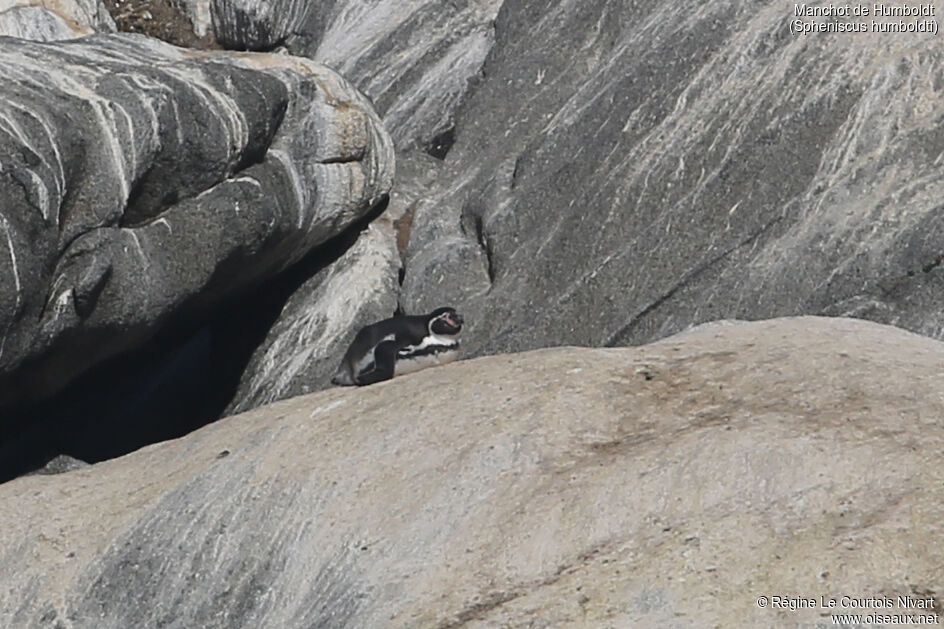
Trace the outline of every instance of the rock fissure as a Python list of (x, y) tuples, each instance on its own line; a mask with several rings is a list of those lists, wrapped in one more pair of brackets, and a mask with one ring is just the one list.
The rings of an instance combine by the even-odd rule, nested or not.
[(638, 312), (627, 322), (607, 337), (601, 345), (610, 347), (621, 344), (621, 338), (627, 336), (636, 325), (667, 302), (681, 290), (704, 273), (712, 269), (719, 263), (738, 250), (751, 244), (763, 236), (782, 220), (784, 216), (778, 216), (742, 240), (726, 248), (706, 261), (684, 273), (681, 279), (660, 296), (648, 304)]

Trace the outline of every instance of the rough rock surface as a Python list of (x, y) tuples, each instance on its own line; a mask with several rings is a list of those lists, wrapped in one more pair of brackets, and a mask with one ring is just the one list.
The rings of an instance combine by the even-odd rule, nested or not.
[(224, 415), (237, 413), (275, 401), (327, 388), (340, 360), (357, 330), (365, 325), (391, 316), (397, 309), (397, 280), (400, 263), (391, 219), (385, 216), (374, 221), (340, 259), (303, 283), (288, 299), (279, 315), (245, 369), (238, 390)]
[(49, 475), (60, 474), (78, 469), (82, 469), (88, 467), (88, 463), (67, 455), (58, 455), (41, 468), (35, 471), (34, 474)]
[(178, 46), (200, 49), (219, 49), (220, 45), (209, 30), (209, 0), (102, 0), (114, 19), (118, 31), (145, 34)]
[(212, 23), (211, 0), (183, 0), (179, 3), (189, 17), (196, 36), (203, 38), (211, 35), (211, 32), (213, 27)]
[(604, 627), (807, 626), (825, 622), (820, 610), (760, 610), (754, 601), (761, 595), (941, 596), (940, 566), (944, 564), (944, 470), (933, 462), (944, 447), (943, 344), (899, 330), (863, 321), (808, 318), (708, 325), (645, 347), (613, 349), (555, 349), (465, 361), (361, 389), (338, 389), (293, 399), (218, 422), (179, 440), (156, 445), (124, 457), (54, 477), (23, 477), (0, 487), (0, 625), (27, 628), (61, 625), (76, 629), (144, 627)]
[(215, 0), (212, 5), (216, 33), (230, 48), (268, 48), (279, 45), (338, 70), (370, 98), (399, 149), (395, 193), (382, 225), (378, 225), (330, 273), (331, 283), (324, 272), (299, 286), (249, 364), (229, 410), (244, 410), (254, 405), (326, 387), (348, 342), (360, 326), (392, 315), (398, 306), (398, 273), (402, 262), (394, 253), (393, 233), (402, 258), (415, 208), (426, 201), (438, 174), (438, 162), (452, 147), (455, 112), (477, 79), (494, 38), (492, 23), (502, 2), (498, 0), (468, 0), (446, 3), (423, 0), (385, 0), (366, 2), (258, 2), (254, 0)]
[(76, 38), (98, 32), (115, 32), (115, 24), (100, 0), (0, 0), (0, 36), (4, 36), (41, 41), (51, 41)]
[(503, 0), (458, 0), (447, 2), (436, 0), (319, 0), (315, 1), (287, 0), (264, 2), (257, 0), (214, 0), (212, 4), (213, 22), (219, 39), (231, 48), (266, 49), (283, 44), (294, 54), (309, 57), (336, 70), (353, 83), (371, 99), (400, 150), (417, 146), (433, 149), (448, 137), (454, 124), (453, 115), (477, 77), (494, 40), (493, 23)]
[(614, 345), (645, 342), (707, 320), (821, 313), (871, 318), (937, 337), (944, 336), (944, 270), (942, 259), (944, 176), (944, 51), (934, 35), (890, 33), (790, 35), (791, 8), (780, 2), (548, 2), (528, 0), (504, 3), (495, 23), (495, 40), (478, 85), (456, 116), (456, 143), (448, 155), (441, 185), (415, 215), (401, 302), (405, 310), (418, 311), (450, 301), (470, 312), (467, 345), (476, 355), (559, 344)]
[(0, 282), (0, 404), (25, 396), (46, 396), (91, 365), (142, 342), (173, 318), (197, 314), (283, 270), (369, 212), (393, 184), (393, 145), (372, 108), (350, 84), (326, 68), (301, 59), (276, 55), (214, 55), (184, 51), (146, 37), (98, 36), (60, 45), (0, 40), (0, 75), (5, 97), (0, 103)]
[(210, 0), (210, 11), (217, 40), (227, 48), (241, 50), (270, 50), (285, 43), (286, 39), (295, 32), (310, 10), (312, 3), (305, 0), (290, 1), (278, 0)]
[(324, 267), (294, 289), (243, 371), (241, 381), (225, 414), (244, 411), (266, 403), (327, 388), (340, 360), (357, 331), (363, 326), (389, 317), (398, 310), (398, 279), (402, 266), (402, 258), (409, 234), (409, 224), (416, 206), (421, 203), (439, 173), (441, 162), (421, 152), (411, 152), (398, 157), (396, 180), (388, 205), (352, 245), (342, 244), (345, 253), (332, 265)]

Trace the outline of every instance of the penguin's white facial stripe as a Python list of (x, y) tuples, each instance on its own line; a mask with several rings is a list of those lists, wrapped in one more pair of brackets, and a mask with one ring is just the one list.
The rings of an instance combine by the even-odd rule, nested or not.
[(446, 313), (437, 318), (441, 320), (451, 327), (457, 327), (459, 324), (453, 317), (452, 313)]

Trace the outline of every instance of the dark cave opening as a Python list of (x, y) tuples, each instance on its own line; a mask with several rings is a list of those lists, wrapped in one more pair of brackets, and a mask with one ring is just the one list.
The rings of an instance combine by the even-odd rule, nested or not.
[(254, 352), (277, 319), (288, 299), (306, 280), (344, 255), (367, 225), (385, 211), (388, 200), (385, 196), (366, 216), (273, 279), (219, 305), (202, 318), (172, 323), (141, 347), (107, 361), (82, 375), (58, 394), (47, 400), (0, 410), (0, 483), (40, 468), (57, 455), (64, 454), (91, 463), (117, 457), (153, 443), (179, 437), (219, 419), (236, 392), (241, 377)]

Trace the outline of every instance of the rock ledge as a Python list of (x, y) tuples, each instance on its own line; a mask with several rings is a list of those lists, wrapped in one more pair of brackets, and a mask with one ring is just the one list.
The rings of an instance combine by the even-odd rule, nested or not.
[(932, 462), (944, 447), (943, 344), (886, 326), (861, 321), (804, 317), (749, 323), (710, 324), (645, 347), (617, 349), (561, 348), (469, 360), (367, 388), (323, 391), (228, 418), (176, 441), (151, 446), (116, 460), (52, 477), (23, 477), (0, 488), (0, 625), (21, 627), (186, 627), (437, 627), (782, 626), (821, 621), (820, 610), (758, 610), (757, 596), (786, 593), (814, 597), (837, 594), (935, 596), (943, 563), (944, 473)]

